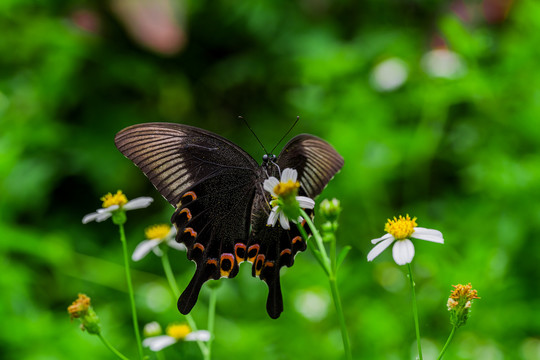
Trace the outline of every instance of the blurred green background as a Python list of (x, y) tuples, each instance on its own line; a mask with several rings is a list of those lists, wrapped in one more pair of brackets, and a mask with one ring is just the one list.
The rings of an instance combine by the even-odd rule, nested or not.
[[(443, 231), (445, 245), (416, 241), (415, 271), (425, 358), (434, 360), (450, 330), (445, 302), (453, 284), (470, 282), (479, 293), (468, 324), (459, 330), (446, 359), (540, 359), (540, 243), (537, 235), (540, 230), (540, 2), (532, 0), (458, 0), (350, 1), (313, 0), (199, 1), (162, 0), (58, 1), (3, 0), (0, 4), (0, 314), (0, 358), (5, 359), (92, 359), (113, 357), (96, 338), (80, 331), (77, 322), (70, 322), (66, 309), (80, 291), (89, 295), (102, 321), (103, 334), (131, 359), (136, 356), (117, 229), (111, 222), (81, 225), (81, 217), (101, 206), (100, 196), (121, 189), (131, 198), (150, 195), (156, 200), (149, 208), (128, 213), (127, 234), (130, 251), (143, 239), (146, 226), (169, 221), (172, 209), (137, 169), (114, 148), (114, 133), (131, 124), (154, 121), (176, 122), (206, 128), (237, 143), (259, 160), (264, 152), (237, 115), (247, 119), (268, 149), (272, 147), (300, 114), (301, 120), (290, 136), (305, 132), (326, 138), (345, 157), (345, 166), (320, 197), (338, 197), (343, 206), (338, 243), (354, 247), (340, 271), (339, 281), (355, 359), (414, 359), (415, 343), (406, 268), (395, 265), (388, 249), (372, 263), (365, 261), (373, 239), (382, 235), (386, 218), (407, 213), (418, 217), (418, 225)], [(266, 285), (251, 276), (247, 265), (234, 280), (220, 281), (214, 349), (214, 359), (342, 359), (341, 339), (325, 276), (309, 251), (298, 256), (294, 267), (282, 271), (285, 311), (278, 320), (270, 320), (265, 311)], [(163, 325), (183, 320), (168, 289), (158, 258), (151, 255), (132, 265), (141, 326), (155, 319)], [(195, 268), (182, 252), (170, 254), (180, 287), (186, 286)], [(168, 358), (200, 358), (196, 344), (186, 342), (164, 350)], [(205, 287), (192, 314), (203, 329), (207, 318), (208, 291)]]

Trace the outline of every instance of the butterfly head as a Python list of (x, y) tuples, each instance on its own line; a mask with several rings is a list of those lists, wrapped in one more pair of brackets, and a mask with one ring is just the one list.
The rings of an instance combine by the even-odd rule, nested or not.
[(270, 163), (275, 163), (276, 157), (277, 159), (276, 155), (272, 154), (264, 154), (262, 158), (263, 162), (262, 165), (266, 167)]

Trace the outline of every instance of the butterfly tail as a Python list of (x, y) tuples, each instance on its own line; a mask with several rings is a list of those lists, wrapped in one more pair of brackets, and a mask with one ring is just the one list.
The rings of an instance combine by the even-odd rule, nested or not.
[(265, 280), (268, 286), (269, 290), (266, 306), (267, 312), (272, 319), (277, 319), (283, 311), (283, 303), (279, 273), (275, 277)]
[(215, 269), (211, 266), (204, 266), (202, 269), (198, 268), (187, 287), (181, 295), (178, 300), (177, 306), (179, 311), (186, 316), (190, 312), (196, 303), (202, 286), (206, 281), (210, 279)]

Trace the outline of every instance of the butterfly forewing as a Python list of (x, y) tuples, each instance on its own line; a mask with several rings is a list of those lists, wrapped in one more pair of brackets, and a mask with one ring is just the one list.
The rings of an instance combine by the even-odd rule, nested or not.
[(320, 194), (327, 184), (342, 167), (344, 163), (343, 157), (327, 142), (315, 136), (307, 134), (301, 134), (290, 140), (284, 147), (277, 160), (278, 165), (281, 169), (290, 168), (297, 170), (302, 192), (307, 196), (313, 199)]
[(175, 207), (178, 203), (182, 195), (192, 186), (225, 169), (235, 169), (251, 172), (254, 177), (258, 167), (257, 162), (243, 150), (231, 142), (213, 133), (197, 128), (186, 125), (166, 123), (149, 123), (131, 126), (121, 131), (116, 135), (115, 142), (118, 149), (138, 166), (163, 196)]

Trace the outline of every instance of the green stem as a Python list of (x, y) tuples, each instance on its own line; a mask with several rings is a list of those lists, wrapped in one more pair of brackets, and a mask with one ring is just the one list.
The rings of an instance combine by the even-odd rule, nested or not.
[(332, 233), (332, 239), (330, 242), (330, 260), (332, 272), (335, 274), (337, 274), (337, 257), (336, 242), (336, 238)]
[(217, 289), (214, 288), (210, 289), (210, 294), (208, 314), (208, 331), (210, 332), (211, 336), (207, 344), (207, 348), (208, 350), (206, 355), (205, 360), (210, 360), (211, 358), (212, 343), (214, 336), (215, 318), (217, 298)]
[[(347, 360), (352, 360), (352, 356), (349, 338), (342, 306), (337, 284), (336, 271), (336, 260), (335, 237), (333, 240), (333, 246), (331, 243), (331, 253), (334, 259), (329, 258), (325, 248), (323, 240), (320, 234), (308, 215), (307, 215), (303, 209), (300, 209), (301, 215), (306, 221), (311, 231), (316, 243), (319, 253), (314, 252), (324, 270), (328, 276), (333, 300), (340, 325), (341, 332), (345, 355)], [(307, 243), (308, 239), (307, 234), (301, 225), (298, 227), (302, 235)], [(312, 251), (314, 248), (312, 245)]]
[(443, 356), (450, 344), (454, 336), (457, 329), (457, 327), (455, 326), (453, 326), (452, 330), (442, 350), (437, 359), (438, 360), (442, 359)]
[(103, 337), (101, 333), (98, 334), (98, 336), (107, 348), (112, 352), (119, 358), (123, 360), (128, 360), (128, 358), (121, 353), (116, 349)]
[(132, 316), (133, 323), (139, 357), (142, 360), (144, 359), (144, 357), (141, 339), (139, 329), (136, 310), (135, 301), (132, 283), (130, 271), (128, 251), (127, 250), (127, 243), (123, 224), (118, 224), (120, 232), (120, 239), (122, 244), (125, 270), (128, 289), (130, 301)]
[(344, 315), (343, 311), (340, 297), (335, 276), (329, 277), (330, 286), (335, 307), (338, 318), (340, 325), (343, 344), (346, 357), (348, 360), (352, 360), (352, 355), (350, 347), (350, 343), (347, 329)]
[(316, 245), (312, 242), (314, 241), (308, 241), (308, 237), (307, 233), (303, 227), (299, 224), (297, 224), (297, 226), (302, 236), (307, 243), (315, 257), (324, 271), (329, 278), (331, 269), (327, 266), (326, 261), (322, 258), (322, 254), (317, 250)]
[[(168, 283), (176, 298), (180, 298), (180, 291), (176, 282), (170, 263), (168, 256), (168, 249), (163, 249), (163, 255), (161, 256), (162, 264)], [(193, 331), (197, 331), (198, 329), (194, 320), (190, 313), (185, 316), (187, 323)], [(208, 351), (207, 345), (203, 342), (198, 340), (197, 343), (204, 358), (206, 359), (206, 355)]]
[(422, 360), (423, 358), (421, 347), (421, 341), (419, 327), (418, 312), (415, 291), (415, 286), (414, 282), (411, 267), (409, 262), (407, 265), (408, 269), (412, 295), (413, 314), (415, 325), (415, 329), (417, 342), (418, 352), (419, 359)]
[[(323, 267), (329, 278), (333, 273), (330, 260), (327, 254), (326, 249), (322, 238), (315, 226), (311, 220), (311, 219), (303, 209), (300, 209), (301, 216), (306, 220), (306, 222), (311, 230), (317, 246), (318, 250), (320, 253), (322, 261), (324, 265)], [(308, 240), (305, 231), (301, 234), (305, 235), (306, 243)], [(300, 228), (303, 229), (301, 225)]]
[(167, 252), (168, 252), (166, 248), (161, 256), (162, 264), (163, 268), (170, 287), (174, 294), (174, 296), (178, 298), (180, 295), (180, 290), (176, 282), (170, 263)]

